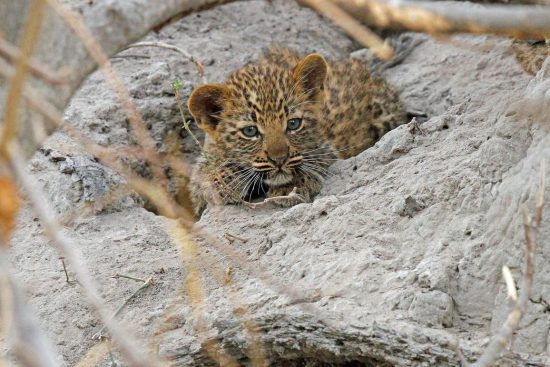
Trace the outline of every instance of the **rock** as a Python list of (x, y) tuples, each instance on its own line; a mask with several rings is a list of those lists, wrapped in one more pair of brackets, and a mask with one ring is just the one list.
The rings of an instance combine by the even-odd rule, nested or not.
[[(535, 112), (545, 109), (543, 101), (548, 72), (544, 67), (535, 79), (524, 73), (509, 52), (510, 40), (480, 36), (455, 36), (463, 47), (410, 32), (396, 40), (407, 46), (399, 62), (379, 69), (399, 90), (408, 110), (426, 115), (419, 134), (403, 126), (387, 134), (373, 147), (348, 160), (336, 162), (317, 200), (287, 209), (252, 210), (233, 206), (209, 208), (197, 224), (198, 258), (190, 257), (189, 244), (172, 233), (174, 222), (145, 210), (141, 199), (127, 187), (122, 176), (95, 159), (83, 146), (63, 133), (54, 134), (28, 164), (31, 172), (38, 179), (57, 213), (62, 217), (63, 231), (71, 237), (99, 285), (103, 297), (113, 312), (140, 284), (128, 279), (110, 279), (116, 273), (147, 279), (151, 275), (157, 281), (127, 305), (120, 318), (141, 346), (147, 346), (174, 365), (197, 366), (215, 365), (209, 347), (220, 348), (244, 366), (253, 358), (269, 360), (271, 366), (369, 365), (374, 366), (459, 366), (454, 347), (457, 338), (468, 359), (477, 357), (509, 312), (500, 268), (507, 263), (519, 280), (524, 261), (521, 207), (534, 205), (541, 159), (550, 156), (550, 134)], [(219, 82), (232, 70), (255, 58), (262, 49), (277, 41), (306, 53), (318, 51), (331, 58), (348, 57), (355, 47), (344, 34), (311, 11), (290, 2), (247, 1), (228, 4), (180, 19), (145, 40), (171, 42), (205, 61), (208, 82)], [(74, 365), (96, 344), (90, 337), (102, 327), (75, 284), (66, 284), (59, 256), (48, 243), (30, 210), (22, 211), (10, 252), (17, 274), (46, 333), (56, 345), (63, 365)], [(168, 50), (133, 49), (132, 53), (147, 56), (113, 60), (145, 119), (159, 151), (191, 162), (199, 150), (182, 126), (181, 117), (168, 83), (173, 79), (182, 79), (184, 99), (201, 80), (191, 64)], [(140, 145), (114, 95), (98, 72), (83, 85), (64, 114), (68, 122), (89, 139), (115, 149), (140, 149)], [(499, 362), (501, 366), (548, 365), (548, 285), (550, 281), (549, 247), (550, 221), (545, 215), (539, 234), (532, 302), (511, 347)], [(194, 265), (200, 269), (201, 299), (191, 298), (186, 280)], [(143, 159), (126, 162), (137, 172), (150, 177), (150, 169)], [(530, 117), (522, 109), (525, 96), (538, 108)]]

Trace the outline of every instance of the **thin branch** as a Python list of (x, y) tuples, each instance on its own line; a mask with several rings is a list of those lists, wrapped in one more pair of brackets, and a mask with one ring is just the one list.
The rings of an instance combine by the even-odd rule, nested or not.
[[(142, 285), (133, 292), (119, 307), (112, 316), (111, 320), (112, 319), (115, 319), (122, 311), (127, 304), (139, 293), (146, 288), (155, 283), (153, 277), (149, 277), (146, 281), (144, 281)], [(102, 339), (103, 337), (103, 333), (106, 327), (105, 323), (100, 330), (91, 338), (96, 339)], [(136, 280), (136, 278), (128, 277), (127, 278), (131, 279)]]
[(529, 215), (524, 207), (522, 211), (524, 221), (526, 269), (522, 279), (520, 290), (519, 299), (516, 291), (516, 287), (509, 269), (505, 265), (503, 268), (503, 276), (506, 282), (508, 297), (512, 303), (512, 308), (499, 332), (495, 335), (483, 353), (476, 362), (470, 365), (470, 367), (488, 367), (493, 365), (500, 357), (502, 352), (510, 342), (515, 331), (518, 327), (524, 312), (527, 309), (532, 288), (534, 273), (534, 253), (536, 246), (536, 241), (534, 233), (535, 228), (540, 224), (544, 204), (545, 178), (544, 159), (541, 163), (540, 183), (535, 211), (538, 218), (539, 222), (534, 222)]
[(148, 280), (146, 280), (130, 276), (122, 274), (116, 273), (116, 274), (110, 277), (111, 278), (115, 279), (124, 278), (132, 280), (143, 283), (147, 283)]
[(254, 203), (243, 201), (243, 205), (249, 208), (253, 209), (257, 209), (264, 208), (277, 203), (282, 200), (292, 200), (301, 203), (305, 202), (305, 199), (301, 195), (297, 193), (297, 189), (295, 186), (292, 191), (288, 195), (278, 196), (266, 198), (262, 201), (257, 203)]
[(143, 47), (155, 47), (167, 49), (178, 52), (186, 58), (195, 64), (198, 74), (201, 76), (203, 83), (207, 83), (205, 76), (205, 69), (202, 63), (194, 56), (188, 52), (179, 47), (162, 42), (140, 42), (129, 45), (126, 49), (132, 48)]
[(550, 7), (518, 5), (487, 5), (448, 1), (442, 2), (420, 1), (344, 0), (330, 0), (343, 8), (349, 14), (359, 20), (376, 27), (416, 31), (434, 34), (449, 33), (458, 33), (493, 34), (509, 36), (517, 38), (529, 38), (542, 39), (550, 37)]
[(315, 10), (331, 20), (345, 31), (349, 35), (358, 41), (364, 46), (368, 48), (382, 60), (391, 60), (394, 56), (394, 52), (390, 45), (386, 43), (373, 32), (365, 26), (348, 14), (337, 5), (330, 0), (300, 0), (300, 2), (315, 9)]
[[(32, 58), (27, 59), (27, 66), (30, 73), (50, 84), (55, 85), (67, 83), (68, 73), (59, 71), (55, 72), (43, 66), (39, 61)], [(0, 55), (12, 63), (17, 61), (21, 57), (21, 53), (19, 49), (0, 36)]]

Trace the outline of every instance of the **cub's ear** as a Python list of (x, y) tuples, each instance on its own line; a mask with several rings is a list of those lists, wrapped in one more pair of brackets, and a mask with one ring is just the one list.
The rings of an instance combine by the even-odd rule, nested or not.
[(222, 84), (205, 84), (207, 85), (202, 85), (193, 90), (188, 100), (188, 108), (190, 112), (195, 119), (199, 128), (203, 130), (208, 134), (213, 134), (220, 120), (219, 115), (222, 111), (224, 106), (224, 99), (228, 94), (228, 88)]
[(311, 99), (316, 99), (323, 89), (324, 82), (326, 78), (328, 70), (328, 65), (324, 58), (318, 54), (310, 54), (301, 60), (294, 69), (293, 76), (297, 83), (300, 83), (305, 91)]

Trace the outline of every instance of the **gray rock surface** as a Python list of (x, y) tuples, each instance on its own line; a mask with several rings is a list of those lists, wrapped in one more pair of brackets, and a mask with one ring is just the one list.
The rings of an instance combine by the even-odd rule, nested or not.
[[(548, 81), (542, 71), (534, 80), (519, 68), (510, 50), (510, 41), (491, 37), (453, 37), (445, 41), (409, 33), (393, 41), (415, 46), (406, 50), (402, 62), (380, 70), (399, 90), (408, 110), (428, 116), (415, 133), (406, 124), (387, 134), (372, 148), (351, 159), (334, 163), (321, 195), (313, 202), (288, 209), (249, 209), (232, 206), (208, 209), (196, 226), (204, 233), (197, 238), (205, 299), (199, 313), (194, 312), (185, 281), (190, 265), (185, 247), (170, 234), (171, 221), (143, 209), (144, 200), (127, 188), (125, 180), (62, 132), (52, 136), (29, 163), (29, 170), (40, 182), (97, 281), (109, 307), (115, 310), (140, 284), (127, 279), (111, 279), (117, 272), (145, 279), (153, 275), (156, 282), (132, 300), (120, 317), (141, 343), (173, 364), (202, 366), (214, 363), (206, 348), (213, 339), (240, 363), (248, 364), (251, 356), (266, 357), (274, 366), (362, 365), (373, 366), (415, 366), (460, 365), (452, 347), (458, 339), (467, 358), (477, 357), (507, 315), (506, 290), (500, 274), (505, 263), (519, 280), (524, 265), (521, 207), (534, 205), (540, 161), (550, 157), (550, 139), (547, 122), (534, 107), (544, 107), (540, 90)], [(180, 46), (206, 62), (208, 81), (220, 81), (228, 72), (255, 58), (268, 45), (278, 42), (305, 52), (318, 51), (330, 57), (366, 57), (348, 38), (317, 15), (290, 2), (236, 2), (181, 19), (146, 37)], [(60, 259), (41, 234), (41, 227), (28, 209), (22, 211), (12, 248), (13, 264), (46, 333), (56, 344), (62, 365), (74, 365), (96, 344), (92, 337), (101, 327), (83, 298), (77, 283), (66, 284)], [(183, 128), (171, 87), (173, 79), (182, 79), (185, 96), (200, 80), (191, 63), (164, 49), (129, 49), (113, 60), (147, 123), (161, 153), (191, 160), (198, 150)], [(529, 308), (501, 365), (548, 365), (550, 246), (545, 239), (550, 233), (550, 222), (545, 218), (538, 234), (535, 281)], [(93, 74), (64, 113), (68, 121), (97, 144), (123, 149), (136, 143), (123, 113), (100, 73)], [(148, 166), (139, 160), (132, 166), (147, 176)]]

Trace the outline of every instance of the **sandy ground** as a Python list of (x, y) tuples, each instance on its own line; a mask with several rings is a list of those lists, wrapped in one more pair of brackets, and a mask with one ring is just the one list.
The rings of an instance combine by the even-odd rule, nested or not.
[[(498, 38), (459, 36), (440, 41), (415, 33), (393, 38), (404, 61), (382, 72), (399, 91), (409, 111), (426, 116), (419, 132), (402, 125), (359, 156), (335, 163), (321, 195), (314, 202), (287, 209), (252, 210), (234, 207), (208, 209), (197, 225), (207, 234), (198, 239), (205, 303), (201, 321), (210, 328), (207, 334), (243, 365), (250, 364), (251, 350), (274, 365), (318, 366), (322, 365), (413, 366), (459, 365), (452, 346), (458, 339), (467, 357), (476, 357), (507, 315), (506, 291), (500, 273), (505, 263), (519, 279), (523, 265), (522, 205), (533, 206), (540, 160), (550, 157), (550, 136), (540, 115), (529, 115), (546, 78), (542, 71), (535, 79), (521, 70), (511, 52), (510, 41)], [(145, 201), (125, 187), (123, 177), (103, 165), (66, 134), (55, 133), (29, 163), (29, 171), (40, 181), (69, 235), (98, 282), (103, 297), (113, 311), (141, 285), (126, 278), (111, 278), (118, 273), (156, 281), (130, 302), (119, 317), (138, 340), (177, 366), (212, 364), (196, 332), (198, 320), (191, 310), (184, 280), (189, 268), (180, 242), (170, 235), (171, 221), (144, 209)], [(288, 1), (233, 3), (184, 18), (146, 37), (183, 47), (205, 63), (208, 81), (220, 81), (232, 70), (255, 58), (264, 48), (277, 42), (305, 53), (317, 51), (331, 58), (354, 57), (368, 59), (367, 52), (312, 12)], [(97, 342), (91, 337), (102, 327), (83, 298), (79, 284), (66, 282), (59, 255), (49, 246), (34, 215), (26, 208), (21, 214), (12, 249), (13, 266), (42, 327), (55, 346), (61, 365), (74, 366)], [(170, 82), (181, 79), (185, 97), (201, 81), (192, 64), (168, 50), (131, 48), (112, 59), (145, 119), (159, 151), (192, 161), (198, 150), (182, 126)], [(97, 144), (122, 149), (135, 143), (128, 122), (100, 73), (93, 74), (84, 84), (65, 112), (66, 119)], [(541, 240), (536, 254), (536, 274), (531, 303), (502, 365), (546, 365), (548, 361), (550, 245)], [(147, 176), (149, 168), (141, 161), (134, 161), (133, 167)], [(538, 231), (541, 239), (550, 234), (548, 219)], [(111, 365), (106, 357), (97, 360), (96, 365)], [(259, 332), (246, 331), (251, 324)]]

